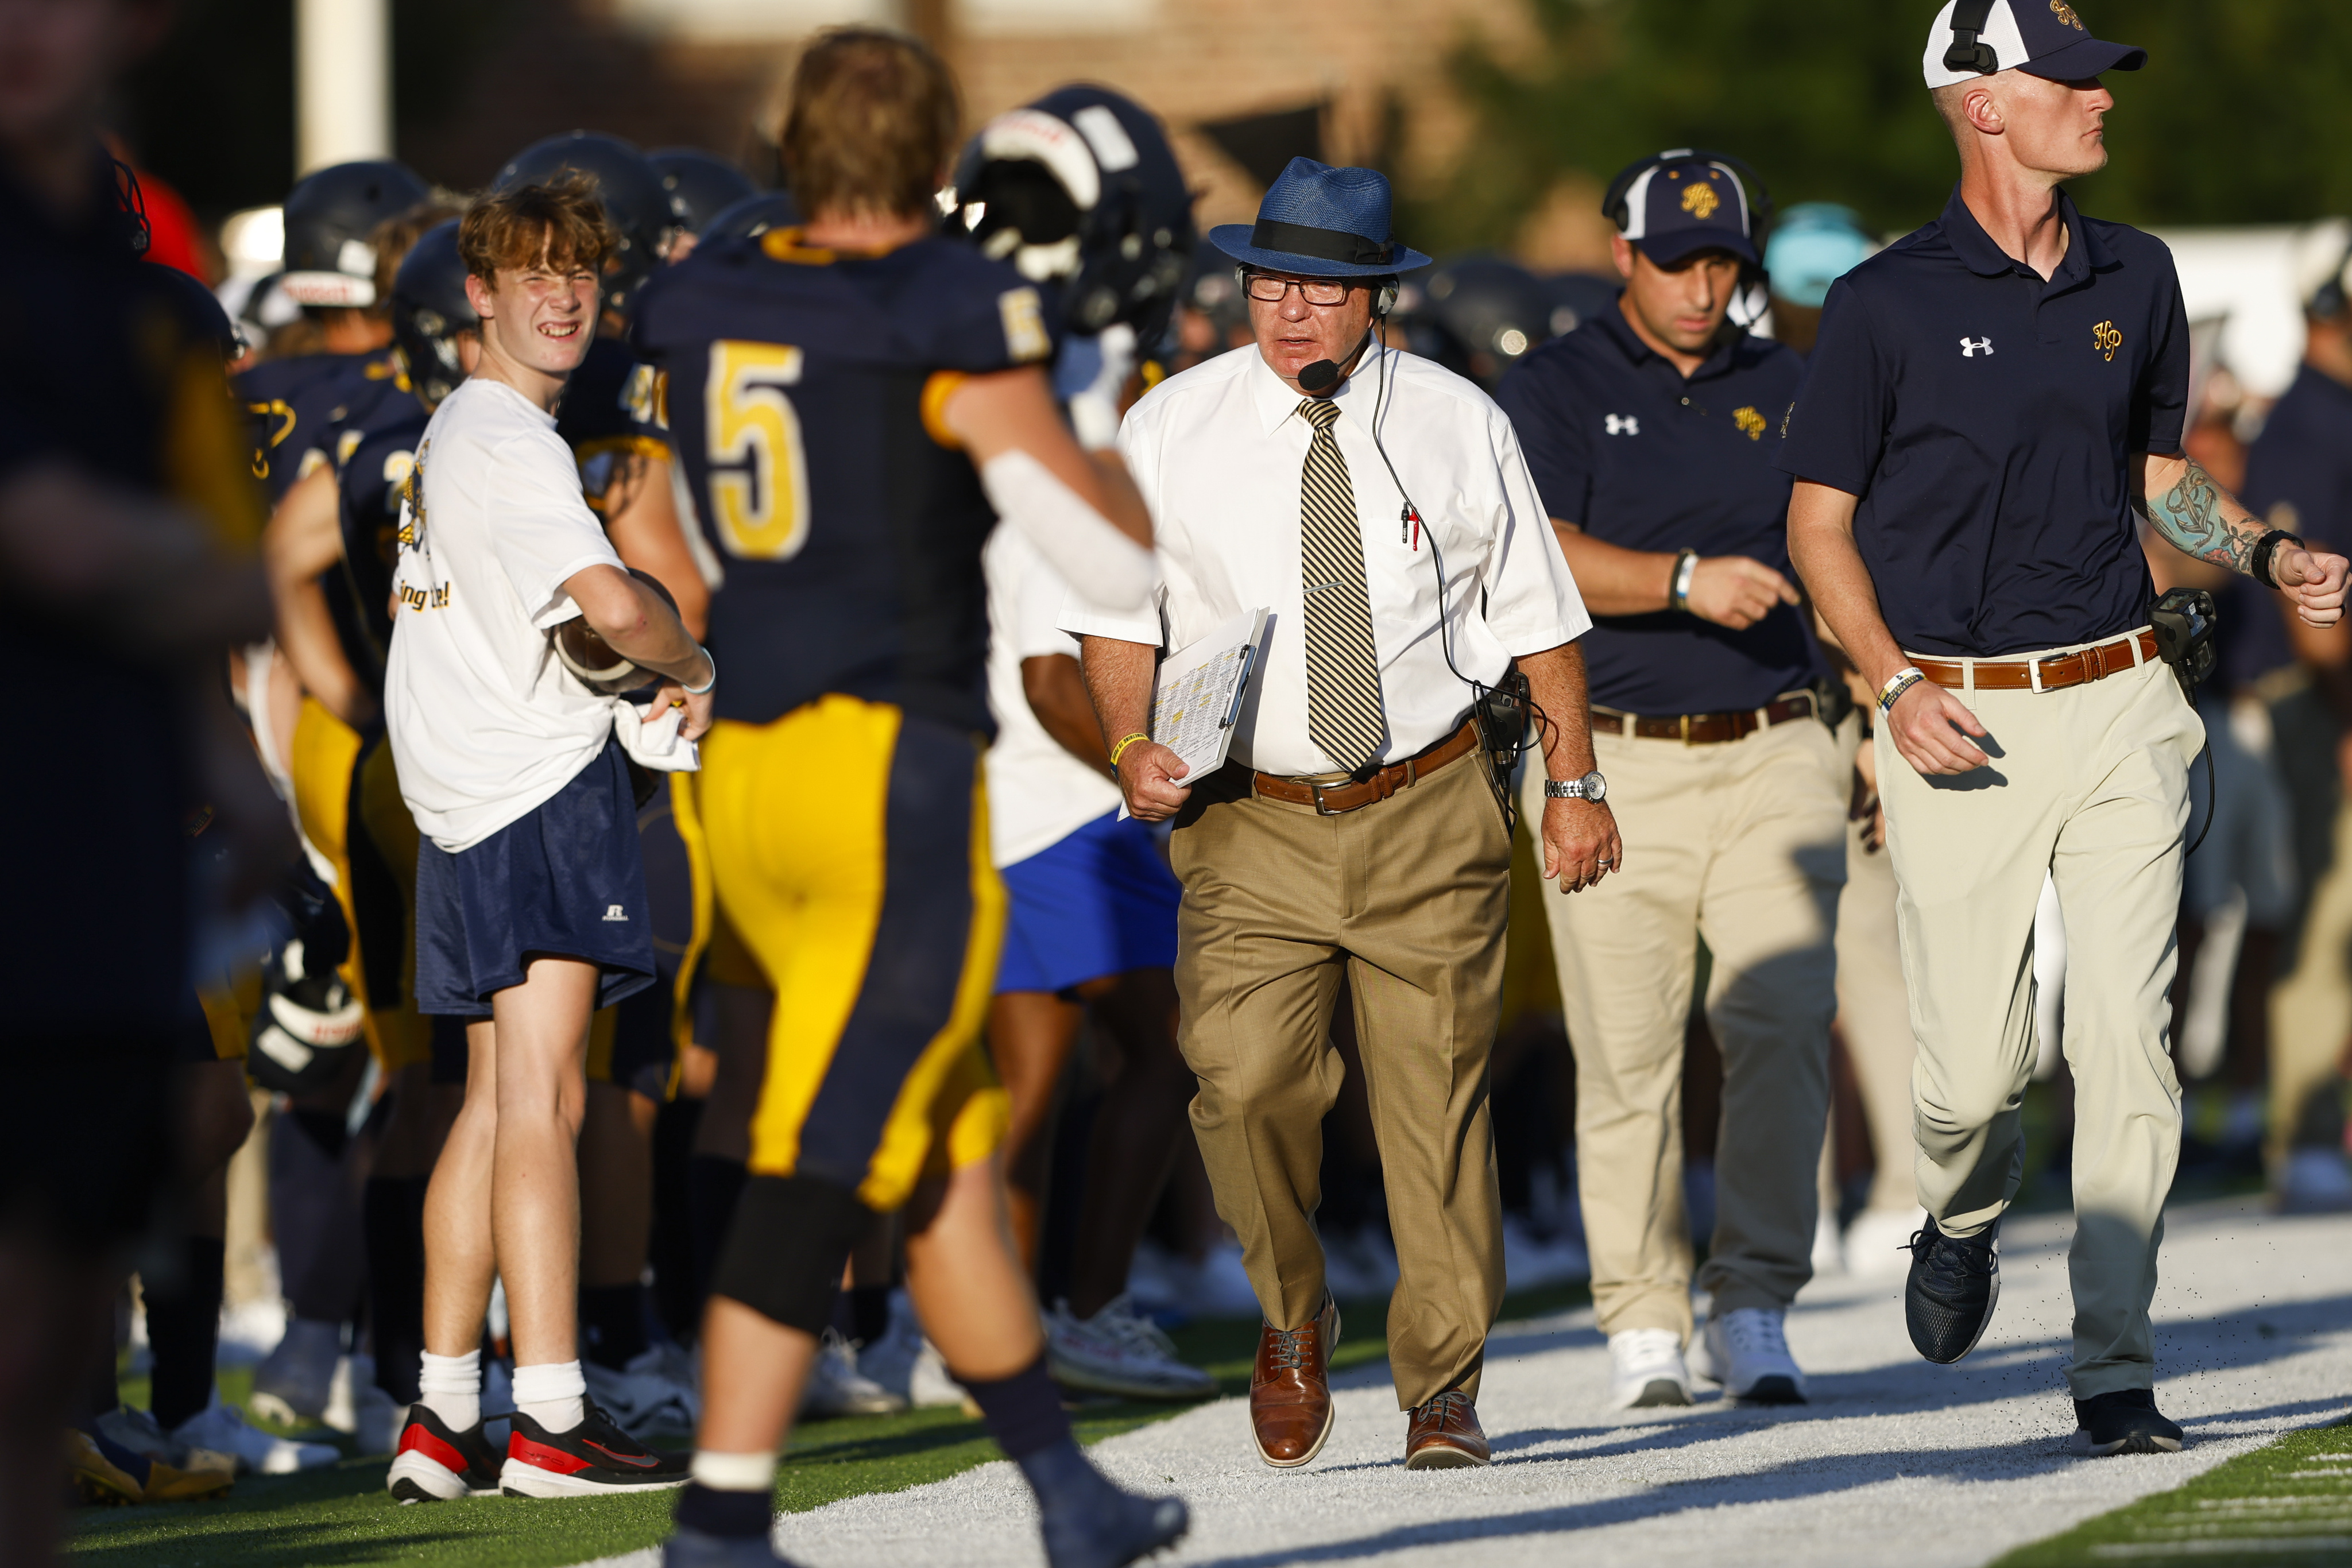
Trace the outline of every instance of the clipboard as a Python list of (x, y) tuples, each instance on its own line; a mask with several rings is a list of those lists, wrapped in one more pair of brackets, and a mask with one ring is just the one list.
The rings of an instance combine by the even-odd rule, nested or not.
[(1175, 751), (1187, 766), (1181, 783), (1202, 778), (1224, 765), (1252, 678), (1260, 662), (1270, 609), (1262, 606), (1232, 618), (1206, 636), (1163, 659), (1155, 674), (1150, 737)]

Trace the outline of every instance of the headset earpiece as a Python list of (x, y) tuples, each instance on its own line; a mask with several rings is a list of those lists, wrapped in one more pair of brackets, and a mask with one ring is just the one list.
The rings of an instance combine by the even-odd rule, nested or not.
[(1993, 74), (2000, 68), (1996, 52), (1980, 37), (1988, 23), (1993, 0), (1957, 0), (1953, 9), (1951, 24), (1956, 39), (1944, 57), (1943, 63), (1948, 70), (1970, 70), (1982, 74)]
[(1398, 279), (1391, 277), (1384, 279), (1377, 293), (1373, 304), (1373, 316), (1376, 320), (1384, 319), (1394, 310), (1400, 296), (1401, 287)]

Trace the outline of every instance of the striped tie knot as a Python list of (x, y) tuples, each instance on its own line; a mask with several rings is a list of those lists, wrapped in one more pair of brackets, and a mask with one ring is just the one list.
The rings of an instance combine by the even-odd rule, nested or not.
[(1335, 402), (1327, 398), (1308, 398), (1301, 400), (1298, 413), (1319, 432), (1328, 431), (1339, 416), (1339, 411)]

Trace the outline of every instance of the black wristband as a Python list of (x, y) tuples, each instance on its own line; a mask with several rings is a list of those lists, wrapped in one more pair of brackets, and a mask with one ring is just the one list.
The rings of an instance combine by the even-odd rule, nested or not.
[(2249, 558), (2249, 574), (2264, 586), (2276, 591), (2280, 586), (2276, 580), (2272, 564), (2278, 547), (2284, 543), (2291, 543), (2299, 548), (2305, 544), (2301, 537), (2287, 531), (2274, 528), (2267, 532), (2257, 541)]

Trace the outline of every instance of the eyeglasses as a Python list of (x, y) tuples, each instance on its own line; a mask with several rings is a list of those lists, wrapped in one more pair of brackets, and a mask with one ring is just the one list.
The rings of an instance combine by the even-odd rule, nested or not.
[(1292, 288), (1297, 288), (1304, 301), (1310, 306), (1330, 307), (1343, 303), (1351, 286), (1345, 281), (1334, 280), (1286, 278), (1252, 271), (1246, 276), (1245, 290), (1250, 298), (1262, 302), (1279, 304)]

